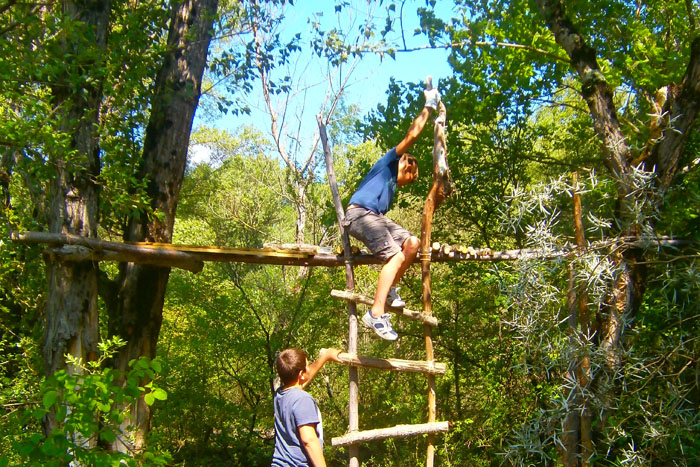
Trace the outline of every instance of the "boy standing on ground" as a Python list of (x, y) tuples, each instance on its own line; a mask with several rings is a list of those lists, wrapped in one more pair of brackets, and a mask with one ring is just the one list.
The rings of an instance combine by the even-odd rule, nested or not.
[(332, 348), (320, 350), (318, 359), (309, 366), (306, 351), (292, 348), (281, 351), (276, 362), (277, 371), (283, 385), (276, 391), (274, 399), (275, 446), (271, 466), (279, 467), (294, 467), (301, 466), (326, 467), (323, 451), (323, 432), (321, 415), (315, 399), (303, 390), (327, 361), (340, 362), (338, 355), (342, 350)]
[(386, 262), (381, 270), (372, 307), (362, 318), (363, 323), (374, 330), (381, 338), (392, 341), (399, 337), (390, 324), (390, 314), (384, 312), (387, 299), (390, 306), (402, 308), (405, 304), (396, 291), (396, 285), (415, 258), (421, 242), (408, 231), (385, 216), (391, 205), (397, 188), (417, 180), (418, 168), (416, 159), (407, 152), (421, 133), (431, 113), (437, 109), (440, 101), (440, 96), (437, 89), (424, 90), (426, 105), (411, 125), (404, 139), (375, 163), (349, 201), (344, 224), (349, 234), (363, 242), (374, 255)]

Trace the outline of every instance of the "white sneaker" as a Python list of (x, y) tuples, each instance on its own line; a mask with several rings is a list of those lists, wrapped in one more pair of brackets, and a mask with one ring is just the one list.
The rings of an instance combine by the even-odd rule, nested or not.
[(387, 301), (386, 301), (389, 306), (397, 308), (401, 308), (405, 307), (405, 302), (401, 298), (398, 293), (396, 287), (392, 286), (387, 296)]
[(377, 335), (383, 339), (391, 341), (395, 341), (398, 337), (398, 334), (393, 330), (389, 320), (391, 316), (390, 314), (384, 314), (378, 318), (374, 318), (369, 309), (362, 318), (362, 322), (368, 327), (374, 330)]

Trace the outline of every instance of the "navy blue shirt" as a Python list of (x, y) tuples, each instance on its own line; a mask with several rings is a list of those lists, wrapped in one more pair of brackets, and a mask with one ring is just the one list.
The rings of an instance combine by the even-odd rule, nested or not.
[(308, 457), (300, 439), (298, 428), (304, 425), (314, 425), (322, 447), (323, 445), (323, 434), (321, 414), (313, 397), (301, 389), (295, 387), (285, 390), (281, 388), (277, 390), (274, 399), (275, 446), (271, 466), (280, 467), (296, 467), (309, 465)]
[(399, 158), (396, 152), (396, 148), (393, 148), (376, 162), (361, 182), (357, 190), (350, 199), (349, 204), (356, 204), (374, 212), (378, 214), (384, 214), (389, 210), (395, 194), (397, 186), (397, 179)]

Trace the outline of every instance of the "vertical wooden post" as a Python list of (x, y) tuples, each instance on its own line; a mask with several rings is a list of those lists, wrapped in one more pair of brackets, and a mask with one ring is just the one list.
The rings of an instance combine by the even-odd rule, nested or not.
[[(592, 453), (591, 424), (591, 413), (582, 391), (573, 392), (570, 402), (571, 409), (566, 418), (564, 428), (565, 433), (562, 437), (562, 444), (559, 450), (559, 462), (566, 467), (585, 467), (589, 465), (589, 459)], [(584, 284), (577, 284), (573, 262), (569, 266), (569, 293), (568, 302), (570, 315), (568, 321), (570, 327), (574, 330), (579, 326), (581, 334), (588, 335), (590, 326), (590, 319), (587, 304), (588, 298)], [(576, 243), (580, 253), (585, 247), (585, 237), (582, 219), (581, 202), (578, 185), (578, 173), (573, 171), (572, 178), (574, 187), (573, 200), (573, 215)], [(584, 354), (582, 358), (574, 357), (570, 363), (569, 370), (576, 378), (579, 385), (584, 388), (589, 384), (590, 374), (590, 362), (588, 356)], [(576, 345), (573, 336), (570, 344)]]
[[(320, 113), (317, 118), (325, 159), (328, 179), (332, 194), (338, 222), (339, 229), (342, 239), (345, 263), (346, 281), (346, 290), (354, 292), (355, 281), (349, 237), (342, 225), (344, 218), (344, 211), (338, 190), (331, 153), (327, 138), (326, 127)], [(358, 410), (359, 402), (358, 367), (348, 366), (349, 376), (348, 427), (350, 433), (358, 431), (359, 427), (359, 414)], [(358, 330), (357, 311), (355, 302), (348, 301), (348, 316), (349, 320), (348, 339), (348, 352), (357, 354), (357, 338)], [(359, 449), (357, 444), (349, 445), (349, 467), (359, 467), (359, 461), (358, 457)]]
[[(591, 433), (591, 413), (586, 398), (582, 396), (581, 400), (580, 423), (579, 431), (580, 435), (581, 455), (581, 466), (585, 467), (589, 465), (589, 459), (593, 452)], [(578, 173), (574, 171), (572, 175), (574, 187), (573, 199), (575, 234), (577, 246), (580, 252), (585, 248), (585, 237), (582, 219), (581, 198), (579, 192)], [(588, 299), (585, 284), (580, 284), (577, 288), (577, 312), (580, 331), (583, 335), (588, 335), (590, 327), (590, 319), (588, 307)], [(576, 375), (578, 382), (581, 387), (585, 387), (589, 385), (590, 369), (590, 361), (588, 356), (584, 354), (580, 362), (577, 362)]]
[[(433, 168), (433, 183), (425, 203), (422, 217), (420, 259), (421, 264), (423, 312), (432, 315), (431, 278), (430, 272), (431, 254), (431, 231), (434, 212), (437, 207), (451, 190), (449, 183), (449, 173), (447, 173), (446, 156), (447, 152), (444, 130), (446, 111), (444, 104), (440, 101), (438, 111), (441, 118), (434, 125)], [(434, 422), (436, 418), (436, 387), (434, 375), (427, 375), (428, 387), (428, 422)], [(434, 361), (434, 353), (431, 326), (424, 325), (424, 335), (426, 351), (426, 361)], [(426, 467), (432, 467), (434, 463), (434, 434), (428, 434), (428, 441)], [(428, 90), (432, 88), (431, 77), (427, 77), (425, 86)]]
[[(431, 290), (430, 262), (431, 260), (431, 229), (434, 210), (437, 203), (439, 187), (437, 181), (434, 181), (433, 186), (426, 200), (423, 213), (421, 235), (420, 259), (421, 263), (422, 282), (423, 312), (427, 314), (432, 314)], [(436, 421), (436, 400), (435, 379), (435, 375), (427, 375), (428, 389), (428, 423)], [(432, 338), (432, 327), (424, 324), (424, 335), (426, 351), (426, 361), (430, 361), (434, 360), (434, 354)], [(428, 438), (427, 456), (426, 467), (432, 467), (434, 462), (434, 435), (429, 433)]]

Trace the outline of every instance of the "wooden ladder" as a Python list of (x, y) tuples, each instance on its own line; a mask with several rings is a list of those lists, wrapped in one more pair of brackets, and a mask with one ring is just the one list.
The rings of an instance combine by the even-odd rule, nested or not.
[[(358, 444), (366, 441), (428, 434), (427, 466), (432, 467), (434, 462), (434, 435), (449, 431), (449, 421), (436, 422), (435, 375), (445, 374), (447, 364), (434, 362), (432, 328), (439, 323), (432, 313), (430, 276), (431, 246), (431, 228), (434, 211), (451, 189), (446, 160), (446, 150), (444, 128), (445, 108), (441, 101), (439, 111), (443, 123), (434, 122), (433, 171), (433, 184), (425, 203), (422, 222), (420, 256), (423, 287), (423, 311), (419, 312), (401, 308), (386, 307), (387, 310), (402, 317), (423, 322), (426, 353), (426, 361), (417, 361), (375, 358), (357, 355), (357, 334), (358, 328), (357, 303), (372, 305), (373, 299), (355, 293), (353, 261), (349, 237), (342, 226), (344, 213), (338, 189), (324, 122), (321, 115), (317, 117), (325, 158), (328, 176), (342, 240), (346, 273), (346, 291), (332, 290), (331, 296), (347, 300), (349, 321), (348, 342), (348, 352), (340, 353), (339, 360), (349, 366), (348, 434), (331, 439), (332, 446), (349, 446), (349, 467), (359, 467)], [(423, 424), (401, 425), (387, 428), (359, 431), (359, 400), (358, 367), (426, 374), (428, 382), (428, 422)], [(431, 81), (429, 76), (427, 82), (430, 90)]]

